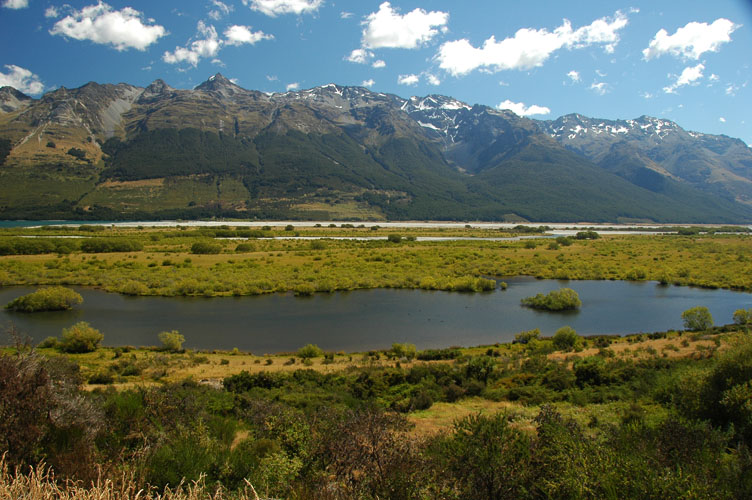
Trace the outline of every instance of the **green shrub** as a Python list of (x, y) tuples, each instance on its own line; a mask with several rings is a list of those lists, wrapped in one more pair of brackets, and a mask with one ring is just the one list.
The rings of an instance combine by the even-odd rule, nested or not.
[(235, 252), (242, 253), (253, 252), (255, 249), (254, 245), (253, 245), (249, 243), (241, 243), (236, 246), (235, 251)]
[(684, 323), (685, 329), (695, 331), (701, 331), (709, 329), (713, 326), (713, 318), (707, 307), (701, 306), (697, 306), (687, 310), (682, 313), (682, 318)]
[(17, 298), (6, 305), (6, 309), (22, 312), (57, 311), (70, 309), (75, 305), (79, 304), (84, 300), (79, 293), (67, 288), (58, 286), (41, 289), (29, 294)]
[(191, 253), (196, 254), (219, 254), (222, 250), (222, 246), (218, 243), (210, 241), (200, 241), (195, 243), (191, 247)]
[(521, 300), (522, 305), (532, 308), (553, 311), (558, 311), (578, 309), (582, 304), (577, 292), (569, 288), (563, 288), (559, 290), (555, 290), (546, 295), (539, 293), (534, 296), (525, 298)]
[(36, 346), (39, 348), (54, 348), (58, 347), (58, 339), (55, 337), (49, 336), (42, 341)]
[(734, 323), (738, 325), (743, 326), (749, 325), (752, 321), (752, 308), (748, 309), (742, 309), (736, 310), (733, 314), (733, 319)]
[(143, 245), (139, 241), (123, 238), (92, 238), (83, 240), (81, 244), (81, 251), (85, 253), (102, 253), (125, 252), (139, 251), (143, 249)]
[(96, 350), (99, 344), (103, 339), (103, 334), (98, 330), (90, 326), (87, 322), (82, 321), (67, 328), (63, 329), (61, 339), (59, 343), (59, 349), (64, 352), (69, 353), (81, 353), (92, 352)]
[(406, 358), (410, 361), (416, 357), (416, 345), (407, 343), (402, 344), (398, 343), (393, 343), (391, 350), (395, 357), (400, 358)]
[(515, 335), (513, 342), (515, 343), (528, 344), (531, 340), (538, 339), (540, 335), (540, 330), (536, 328), (536, 329), (521, 332)]
[(569, 350), (573, 349), (581, 342), (581, 338), (577, 335), (575, 330), (568, 326), (564, 326), (556, 331), (552, 339), (554, 347), (558, 350)]
[(158, 334), (158, 338), (162, 344), (162, 349), (167, 351), (174, 352), (178, 352), (182, 351), (182, 345), (185, 340), (184, 336), (176, 330), (173, 330), (169, 332), (165, 331)]
[(389, 234), (387, 238), (389, 242), (394, 243), (399, 243), (402, 241), (402, 237), (400, 234), (392, 233), (390, 234)]
[(317, 345), (313, 344), (308, 344), (305, 346), (300, 348), (297, 353), (298, 356), (304, 359), (319, 357), (323, 355), (323, 351)]

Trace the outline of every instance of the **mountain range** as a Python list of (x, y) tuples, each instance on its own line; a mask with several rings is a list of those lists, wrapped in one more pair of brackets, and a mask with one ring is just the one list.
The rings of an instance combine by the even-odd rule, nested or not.
[(124, 84), (89, 83), (77, 89), (58, 88), (36, 100), (10, 87), (0, 88), (0, 219), (131, 219), (211, 217), (370, 220), (393, 219), (628, 222), (741, 223), (752, 222), (752, 150), (742, 140), (687, 131), (671, 121), (644, 116), (630, 120), (603, 120), (572, 114), (549, 121), (534, 120), (482, 105), (470, 105), (443, 95), (408, 98), (332, 84), (306, 90), (272, 94), (243, 89), (218, 73), (192, 90), (174, 89), (159, 79), (145, 88)]

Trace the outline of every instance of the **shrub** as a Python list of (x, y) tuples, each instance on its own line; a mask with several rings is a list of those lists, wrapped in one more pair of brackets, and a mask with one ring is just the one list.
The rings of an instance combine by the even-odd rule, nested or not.
[(191, 253), (196, 254), (217, 254), (221, 253), (222, 249), (221, 245), (217, 243), (209, 241), (201, 241), (194, 243), (191, 247)]
[(391, 349), (394, 355), (398, 358), (406, 358), (410, 360), (416, 358), (416, 345), (407, 343), (402, 344), (398, 343), (393, 343)]
[(577, 292), (569, 288), (563, 288), (563, 289), (551, 291), (547, 296), (540, 293), (534, 296), (525, 298), (521, 301), (522, 305), (533, 308), (554, 311), (573, 310), (579, 308), (582, 304)]
[(539, 338), (540, 334), (540, 330), (536, 328), (536, 329), (521, 332), (515, 335), (513, 343), (517, 343), (526, 344), (532, 340)]
[(713, 318), (707, 307), (702, 306), (698, 306), (688, 309), (682, 313), (682, 318), (684, 323), (685, 329), (695, 331), (707, 330), (713, 326)]
[(399, 243), (402, 241), (402, 237), (400, 234), (392, 233), (393, 234), (389, 234), (387, 238), (389, 242), (394, 243)]
[(249, 243), (241, 243), (236, 246), (235, 251), (239, 253), (249, 252), (253, 252), (255, 249), (254, 245), (253, 245)]
[(39, 348), (54, 348), (58, 347), (58, 339), (55, 337), (49, 336), (42, 341), (36, 346)]
[(734, 323), (738, 325), (743, 326), (749, 325), (752, 321), (752, 308), (748, 309), (740, 309), (735, 311), (733, 315), (733, 319)]
[(81, 353), (92, 352), (96, 350), (99, 344), (103, 339), (103, 334), (98, 330), (90, 326), (87, 322), (81, 321), (68, 328), (63, 329), (61, 339), (59, 343), (60, 350), (67, 353)]
[(162, 349), (167, 351), (174, 352), (178, 352), (182, 351), (182, 345), (185, 340), (184, 336), (176, 330), (173, 330), (169, 332), (165, 331), (158, 334), (158, 338), (162, 344)]
[(81, 251), (85, 253), (101, 253), (124, 252), (139, 251), (143, 249), (143, 246), (139, 241), (121, 238), (92, 238), (84, 240), (81, 244)]
[(600, 238), (600, 236), (597, 232), (593, 231), (582, 231), (577, 233), (576, 232), (575, 239), (581, 240), (588, 239), (596, 239)]
[(40, 289), (32, 293), (17, 298), (6, 305), (6, 309), (22, 312), (57, 311), (70, 309), (75, 305), (80, 304), (83, 300), (80, 294), (70, 289), (58, 286), (48, 288)]
[(554, 347), (558, 350), (570, 350), (576, 347), (581, 341), (580, 337), (576, 333), (574, 329), (568, 326), (564, 326), (556, 331), (552, 339)]
[(308, 344), (305, 346), (300, 348), (297, 353), (298, 356), (304, 359), (319, 357), (323, 355), (323, 351), (317, 345), (313, 344)]

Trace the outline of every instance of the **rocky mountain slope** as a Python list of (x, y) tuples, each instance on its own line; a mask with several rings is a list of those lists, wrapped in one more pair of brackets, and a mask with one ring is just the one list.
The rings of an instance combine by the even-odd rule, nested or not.
[(79, 218), (198, 217), (210, 216), (371, 219), (466, 219), (576, 221), (744, 222), (752, 219), (752, 151), (736, 139), (686, 132), (671, 122), (644, 117), (635, 120), (611, 122), (570, 115), (545, 123), (484, 106), (471, 106), (446, 96), (402, 98), (357, 87), (331, 85), (272, 95), (240, 88), (218, 73), (191, 91), (175, 89), (158, 79), (147, 87), (90, 83), (76, 89), (60, 88), (34, 100), (8, 87), (0, 89), (0, 218), (74, 217)]

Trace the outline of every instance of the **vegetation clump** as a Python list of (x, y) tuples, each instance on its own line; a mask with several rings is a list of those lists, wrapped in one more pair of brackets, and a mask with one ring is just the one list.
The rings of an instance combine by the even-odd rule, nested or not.
[(569, 288), (564, 288), (552, 291), (546, 295), (539, 293), (534, 296), (525, 298), (521, 301), (522, 305), (533, 308), (551, 311), (556, 311), (575, 310), (581, 307), (582, 303), (576, 291)]
[(219, 243), (215, 243), (210, 241), (201, 241), (194, 243), (191, 247), (191, 254), (218, 254), (222, 252), (222, 247)]
[(303, 359), (309, 359), (323, 356), (323, 352), (321, 348), (314, 344), (308, 344), (305, 346), (300, 348), (297, 353), (298, 356)]
[(557, 330), (552, 339), (553, 346), (558, 350), (571, 350), (576, 348), (582, 341), (574, 329), (568, 326), (564, 326)]
[(57, 286), (55, 287), (43, 288), (29, 294), (16, 298), (5, 306), (7, 309), (20, 312), (32, 312), (69, 310), (75, 305), (82, 303), (83, 299), (80, 294), (73, 290), (63, 287)]
[(170, 352), (182, 352), (183, 350), (182, 345), (186, 338), (176, 330), (171, 331), (164, 331), (158, 334), (158, 338), (162, 344), (162, 350)]
[(95, 351), (104, 337), (100, 331), (94, 328), (87, 322), (81, 321), (68, 328), (63, 329), (60, 341), (58, 343), (58, 347), (62, 352), (69, 353), (85, 353)]
[(703, 331), (713, 327), (713, 319), (711, 314), (707, 307), (703, 306), (698, 306), (688, 309), (682, 313), (682, 318), (684, 323), (685, 329), (695, 331)]

